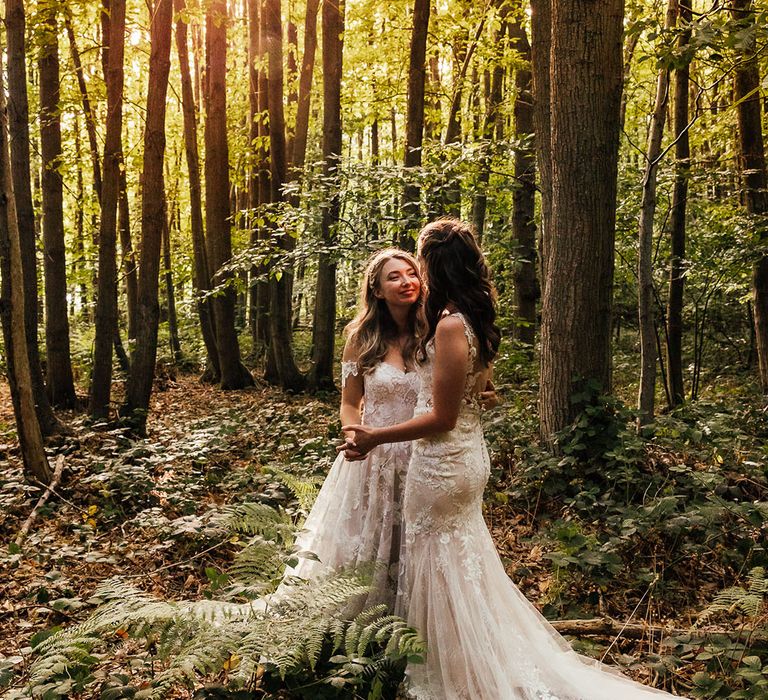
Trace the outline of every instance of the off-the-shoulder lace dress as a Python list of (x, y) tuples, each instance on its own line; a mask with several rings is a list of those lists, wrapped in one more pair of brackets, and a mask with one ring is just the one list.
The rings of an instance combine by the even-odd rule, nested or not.
[[(490, 467), (475, 394), (478, 367), (476, 339), (469, 322), (460, 313), (469, 345), (469, 367), (465, 387), (465, 397), (455, 430), (414, 442), (406, 479), (404, 507), (405, 552), (396, 611), (425, 636), (428, 647), (424, 664), (408, 665), (406, 683), (409, 697), (425, 700), (636, 700), (668, 694), (638, 684), (597, 662), (577, 655), (508, 578), (482, 516), (482, 498)], [(427, 346), (427, 361), (418, 367), (421, 384), (415, 415), (431, 411), (434, 343)]]
[[(297, 542), (300, 548), (314, 553), (320, 561), (303, 558), (296, 567), (285, 573), (309, 579), (342, 569), (373, 566), (373, 583), (367, 599), (359, 604), (370, 605), (384, 603), (392, 610), (396, 594), (401, 543), (401, 515), (402, 489), (409, 460), (411, 443), (397, 443), (378, 446), (362, 461), (348, 462), (339, 454), (329, 472)], [(375, 426), (389, 426), (412, 418), (418, 392), (419, 380), (416, 372), (406, 372), (388, 363), (381, 362), (363, 376), (364, 392), (363, 424)], [(342, 362), (342, 386), (351, 374), (358, 375), (357, 363)]]

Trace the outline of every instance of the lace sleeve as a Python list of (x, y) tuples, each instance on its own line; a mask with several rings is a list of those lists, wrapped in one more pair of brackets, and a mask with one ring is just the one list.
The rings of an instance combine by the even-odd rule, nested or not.
[(355, 361), (341, 361), (341, 382), (342, 390), (345, 386), (349, 376), (358, 376), (359, 372), (358, 363)]

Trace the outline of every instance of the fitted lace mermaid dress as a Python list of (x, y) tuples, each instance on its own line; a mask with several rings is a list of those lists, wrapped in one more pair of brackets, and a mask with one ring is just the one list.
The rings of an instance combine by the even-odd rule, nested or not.
[[(491, 468), (481, 426), (475, 386), (478, 379), (477, 344), (472, 328), (462, 314), (456, 314), (463, 321), (469, 346), (470, 363), (465, 386), (465, 399), (453, 431), (414, 441), (406, 480), (404, 506), (405, 551), (396, 611), (425, 636), (428, 647), (424, 664), (409, 664), (406, 675), (407, 697), (425, 700), (637, 700), (669, 694), (640, 685), (593, 660), (579, 657), (507, 577), (482, 515), (482, 497)], [(422, 383), (414, 415), (424, 414), (432, 409), (432, 370), (434, 343), (428, 344), (426, 361), (417, 368)]]
[[(386, 604), (391, 611), (394, 605), (397, 584), (401, 543), (401, 514), (402, 490), (410, 454), (410, 442), (376, 446), (363, 461), (348, 462), (340, 452), (326, 478), (297, 541), (298, 549), (313, 552), (319, 560), (304, 558), (285, 574), (310, 579), (341, 570), (372, 567), (373, 578), (370, 593), (360, 605)], [(388, 363), (381, 362), (363, 376), (364, 396), (363, 423), (372, 426), (388, 426), (411, 419), (418, 392), (419, 380), (416, 372), (406, 372)], [(342, 386), (351, 374), (358, 375), (356, 362), (342, 362)]]

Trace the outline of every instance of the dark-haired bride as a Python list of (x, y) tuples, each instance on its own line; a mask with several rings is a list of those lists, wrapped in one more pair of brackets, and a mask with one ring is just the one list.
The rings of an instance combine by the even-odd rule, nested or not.
[(403, 519), (406, 545), (396, 610), (425, 636), (428, 647), (424, 664), (410, 664), (406, 680), (409, 697), (426, 700), (638, 700), (668, 694), (640, 685), (596, 661), (578, 656), (508, 578), (482, 516), (482, 497), (491, 467), (482, 431), (477, 395), (488, 379), (501, 336), (495, 324), (494, 293), (486, 263), (469, 226), (455, 219), (442, 219), (427, 225), (419, 235), (419, 262), (428, 290), (425, 305), (428, 328), (420, 346), (420, 360), (417, 365), (421, 386), (413, 418), (390, 426), (344, 425), (347, 443), (339, 448), (353, 461), (386, 444), (413, 443), (406, 481)]

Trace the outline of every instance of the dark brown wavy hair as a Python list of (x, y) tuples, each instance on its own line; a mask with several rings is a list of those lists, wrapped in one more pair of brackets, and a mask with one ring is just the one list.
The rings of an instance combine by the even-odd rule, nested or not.
[(359, 349), (358, 366), (363, 373), (367, 373), (386, 356), (388, 344), (398, 336), (398, 329), (385, 301), (375, 296), (380, 288), (380, 274), (385, 264), (394, 258), (407, 262), (416, 271), (422, 284), (419, 297), (410, 309), (408, 317), (409, 338), (403, 349), (403, 354), (407, 364), (413, 362), (421, 339), (426, 329), (426, 323), (424, 319), (423, 304), (425, 293), (417, 261), (411, 254), (396, 248), (387, 248), (374, 253), (368, 261), (362, 279), (358, 314), (346, 327), (345, 332)]
[(424, 357), (427, 343), (434, 336), (437, 324), (444, 310), (451, 304), (467, 318), (477, 338), (480, 361), (487, 365), (493, 360), (498, 351), (501, 335), (495, 322), (496, 316), (495, 304), (496, 294), (484, 256), (477, 242), (472, 225), (455, 218), (445, 217), (432, 222), (423, 227), (418, 237), (418, 254), (424, 264), (422, 268), (428, 289), (425, 304), (427, 331), (421, 342), (419, 357)]

